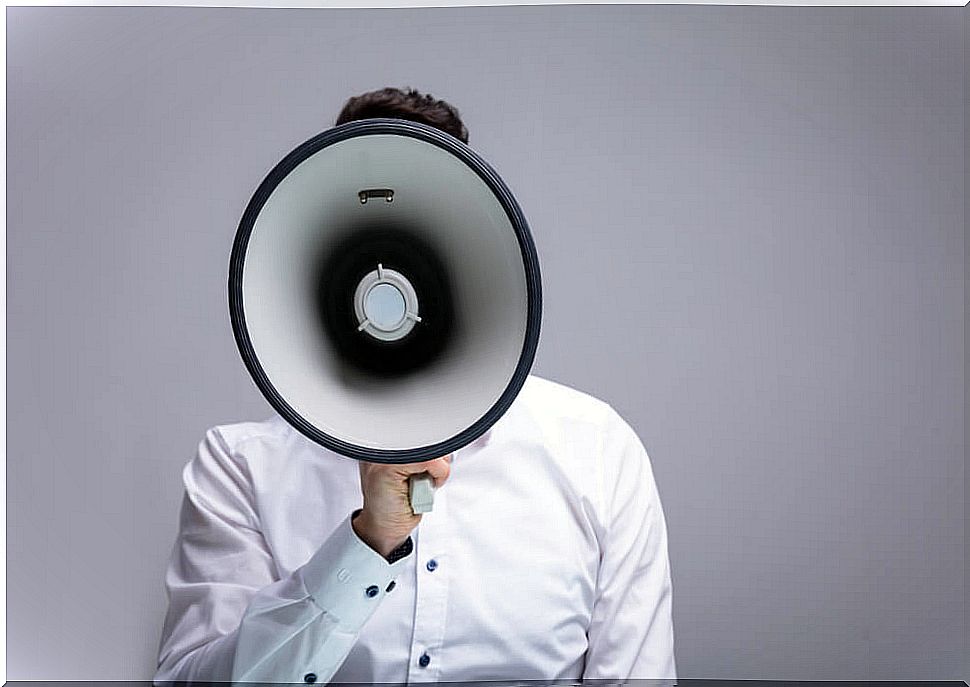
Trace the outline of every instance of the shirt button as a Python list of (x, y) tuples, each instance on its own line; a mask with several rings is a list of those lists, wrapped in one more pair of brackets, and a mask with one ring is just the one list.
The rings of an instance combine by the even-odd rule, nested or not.
[(371, 585), (366, 589), (365, 593), (368, 597), (373, 598), (379, 594), (379, 588), (375, 585)]
[(385, 591), (389, 593), (390, 592), (394, 589), (396, 585), (396, 581), (392, 580), (387, 587)]
[(426, 568), (429, 572), (433, 572), (437, 569), (438, 565), (437, 561), (435, 559), (431, 559), (426, 563)]
[(315, 683), (317, 679), (317, 675), (311, 672), (307, 674), (303, 677), (305, 683), (310, 684)]
[(431, 660), (430, 656), (426, 652), (419, 658), (418, 662), (420, 667), (425, 668), (430, 664)]

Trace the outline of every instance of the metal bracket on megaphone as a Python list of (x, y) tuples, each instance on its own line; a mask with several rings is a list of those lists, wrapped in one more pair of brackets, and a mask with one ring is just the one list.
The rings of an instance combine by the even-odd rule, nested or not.
[(433, 508), (435, 488), (433, 479), (429, 473), (425, 472), (419, 474), (411, 475), (409, 479), (409, 497), (413, 514), (421, 514), (431, 512)]

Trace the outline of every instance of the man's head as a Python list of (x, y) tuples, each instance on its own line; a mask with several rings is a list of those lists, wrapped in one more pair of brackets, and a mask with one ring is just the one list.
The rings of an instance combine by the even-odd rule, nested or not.
[(352, 97), (347, 101), (337, 118), (335, 125), (363, 119), (385, 117), (409, 120), (429, 125), (450, 134), (465, 143), (468, 143), (468, 131), (459, 116), (458, 110), (451, 104), (410, 88), (406, 90), (389, 87)]

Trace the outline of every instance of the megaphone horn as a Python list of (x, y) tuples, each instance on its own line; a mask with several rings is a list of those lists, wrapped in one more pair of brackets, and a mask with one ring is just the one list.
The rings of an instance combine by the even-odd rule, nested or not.
[(259, 185), (244, 212), (235, 237), (229, 267), (229, 308), (233, 333), (243, 361), (263, 396), (286, 421), (315, 443), (354, 459), (388, 463), (417, 462), (450, 454), (478, 438), (505, 413), (523, 386), (535, 358), (541, 319), (541, 286), (537, 252), (523, 213), (505, 183), (483, 158), (456, 138), (422, 123), (392, 119), (366, 119), (340, 125), (313, 137), (285, 156)]

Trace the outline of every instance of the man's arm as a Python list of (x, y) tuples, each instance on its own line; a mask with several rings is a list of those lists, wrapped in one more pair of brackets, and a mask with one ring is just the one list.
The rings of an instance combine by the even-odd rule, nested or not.
[(584, 679), (661, 679), (668, 684), (676, 679), (672, 614), (672, 589), (667, 547), (666, 523), (648, 455), (636, 434), (620, 416), (611, 410), (602, 437), (602, 450), (599, 459), (603, 461), (604, 538), (595, 604), (588, 634), (589, 642)]
[(364, 624), (382, 600), (404, 561), (391, 563), (357, 536), (349, 515), (304, 565), (283, 579), (276, 579), (274, 561), (262, 536), (245, 466), (235, 460), (217, 428), (208, 432), (195, 457), (182, 472), (185, 489), (178, 537), (166, 575), (169, 607), (164, 626), (155, 684), (173, 681), (228, 682), (327, 682), (344, 660)]

